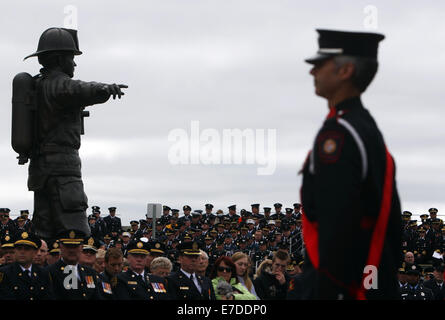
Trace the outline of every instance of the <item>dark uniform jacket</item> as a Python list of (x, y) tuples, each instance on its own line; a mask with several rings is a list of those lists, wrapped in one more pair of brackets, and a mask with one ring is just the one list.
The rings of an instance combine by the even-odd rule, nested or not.
[(433, 278), (433, 280), (429, 280), (424, 282), (423, 285), (426, 288), (431, 289), (434, 295), (434, 300), (445, 300), (445, 283), (442, 283), (441, 287)]
[(284, 284), (280, 284), (276, 277), (265, 269), (253, 282), (256, 292), (258, 296), (261, 300), (285, 300), (287, 295), (288, 287), (289, 283), (289, 279), (286, 275), (286, 280)]
[(41, 267), (36, 265), (31, 265), (31, 277), (27, 276), (22, 270), (20, 264), (16, 262), (0, 268), (0, 300), (53, 300), (54, 297), (48, 272)]
[(109, 215), (104, 218), (105, 224), (106, 222), (107, 232), (108, 234), (112, 232), (114, 232), (119, 233), (122, 228), (121, 221), (121, 219), (120, 218), (116, 216), (113, 217)]
[(412, 285), (407, 284), (407, 285), (399, 289), (400, 291), (400, 295), (402, 300), (434, 300), (434, 295), (431, 289), (429, 289), (420, 284), (419, 284), (414, 287), (410, 286)]
[(171, 275), (167, 278), (168, 284), (168, 290), (173, 300), (216, 300), (215, 295), (213, 287), (210, 279), (206, 277), (202, 277), (195, 274), (201, 286), (201, 294), (192, 280), (185, 275), (181, 270)]
[[(50, 275), (55, 298), (58, 300), (102, 300), (101, 289), (101, 284), (99, 280), (99, 277), (95, 270), (88, 267), (87, 266), (77, 265), (77, 272), (80, 277), (73, 281), (65, 280), (67, 276), (70, 276), (71, 272), (64, 273), (67, 264), (61, 259), (56, 262), (56, 263), (46, 267)], [(72, 286), (67, 288), (65, 285)], [(74, 287), (77, 286), (77, 289)]]
[(100, 284), (100, 288), (102, 297), (106, 300), (116, 300), (114, 290), (117, 284), (118, 280), (117, 281), (117, 276), (111, 276), (105, 271), (99, 274)]
[[(308, 299), (359, 299), (372, 298), (399, 299), (396, 276), (398, 259), (400, 254), (401, 234), (401, 210), (395, 180), (395, 165), (392, 157), (387, 150), (382, 136), (373, 118), (363, 106), (359, 97), (355, 97), (342, 102), (332, 109), (317, 136), (313, 147), (303, 167), (303, 182), (301, 194), (304, 211), (303, 216), (303, 232), (307, 255), (305, 271), (306, 278), (305, 288), (311, 289), (306, 293)], [(377, 265), (378, 289), (364, 290), (362, 283), (366, 265)]]
[(168, 300), (169, 298), (166, 281), (161, 277), (146, 273), (145, 271), (143, 279), (130, 269), (122, 273), (117, 276), (117, 284), (113, 291), (116, 300)]

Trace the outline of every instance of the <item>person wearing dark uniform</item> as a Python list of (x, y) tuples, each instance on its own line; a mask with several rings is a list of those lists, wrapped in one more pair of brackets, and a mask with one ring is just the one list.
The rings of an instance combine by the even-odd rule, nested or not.
[(107, 234), (112, 234), (116, 235), (121, 231), (122, 227), (120, 218), (116, 216), (116, 207), (110, 207), (108, 208), (109, 212), (109, 215), (104, 218), (105, 223), (107, 228)]
[[(385, 37), (381, 34), (318, 30), (319, 36), (319, 49), (316, 56), (305, 61), (313, 65), (310, 72), (314, 77), (316, 94), (327, 99), (330, 111), (315, 140), (312, 151), (308, 154), (302, 170), (303, 180), (301, 191), (303, 210), (303, 234), (306, 247), (305, 286), (305, 299), (399, 299), (397, 281), (398, 258), (400, 254), (401, 233), (400, 204), (395, 179), (395, 163), (385, 144), (383, 137), (369, 111), (364, 108), (360, 97), (374, 77), (378, 64), (377, 59), (378, 43)], [(377, 268), (378, 288), (366, 290), (364, 284), (365, 277), (370, 276), (370, 272), (365, 270), (365, 265)]]
[(11, 209), (7, 208), (1, 208), (0, 211), (0, 233), (3, 238), (6, 233), (8, 233), (11, 235), (16, 235), (17, 226), (16, 225), (12, 219), (11, 221), (9, 214)]
[(36, 133), (34, 139), (34, 149), (30, 157), (28, 184), (28, 189), (34, 192), (34, 212), (32, 221), (37, 236), (43, 239), (55, 238), (60, 231), (75, 229), (80, 230), (88, 236), (90, 232), (88, 226), (86, 212), (88, 205), (81, 177), (81, 162), (78, 151), (80, 147), (83, 125), (84, 107), (106, 102), (111, 95), (121, 97), (121, 88), (128, 87), (124, 85), (109, 84), (72, 80), (75, 66), (74, 56), (82, 53), (79, 49), (77, 31), (63, 28), (50, 28), (43, 32), (40, 38), (37, 51), (24, 59), (37, 55), (39, 63), (43, 66), (38, 76), (34, 76), (37, 100)]
[(420, 283), (420, 273), (418, 268), (414, 264), (406, 270), (407, 284), (399, 289), (401, 298), (403, 300), (434, 300), (434, 295), (432, 290), (426, 287)]
[(79, 264), (79, 258), (82, 250), (85, 234), (80, 230), (65, 230), (58, 237), (60, 246), (61, 258), (53, 264), (46, 268), (49, 273), (52, 281), (52, 287), (56, 300), (102, 300), (100, 281), (98, 275), (94, 269)]
[(423, 285), (426, 289), (427, 288), (431, 289), (434, 295), (434, 300), (439, 300), (443, 301), (445, 298), (444, 272), (444, 268), (443, 264), (439, 264), (434, 267), (433, 276), (433, 278), (429, 280), (424, 282)]
[(178, 245), (180, 270), (167, 277), (168, 285), (168, 290), (173, 300), (216, 300), (212, 284), (209, 278), (200, 276), (195, 273), (197, 268), (198, 259), (201, 253), (200, 252), (198, 242), (184, 242)]
[(117, 248), (109, 248), (105, 254), (105, 268), (103, 272), (99, 274), (100, 279), (102, 283), (103, 292), (102, 295), (106, 300), (114, 300), (115, 296), (113, 291), (117, 285), (118, 282), (117, 277), (122, 271), (123, 265), (123, 255), (121, 250)]
[(10, 235), (8, 231), (2, 236), (1, 241), (1, 248), (2, 256), (4, 260), (4, 264), (2, 266), (11, 264), (15, 262), (15, 256), (14, 245), (15, 239), (11, 233)]
[(0, 268), (0, 300), (51, 300), (54, 298), (50, 281), (49, 273), (43, 268), (31, 263), (41, 245), (41, 240), (34, 235), (23, 231), (16, 239), (14, 246), (16, 262)]
[(139, 239), (133, 239), (128, 246), (128, 257), (129, 267), (127, 271), (122, 273), (117, 276), (117, 284), (113, 291), (115, 300), (168, 300), (169, 296), (166, 283), (163, 278), (150, 274), (145, 269), (146, 261), (150, 248), (147, 238), (143, 238)]

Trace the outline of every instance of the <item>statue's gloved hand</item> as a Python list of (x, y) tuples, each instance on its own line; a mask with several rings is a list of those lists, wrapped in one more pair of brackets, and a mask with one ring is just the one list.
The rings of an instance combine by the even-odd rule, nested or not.
[(119, 100), (123, 94), (124, 96), (124, 91), (123, 93), (121, 89), (124, 88), (128, 88), (128, 86), (123, 84), (109, 84), (105, 86), (108, 93), (111, 97), (112, 94), (114, 100), (118, 95)]

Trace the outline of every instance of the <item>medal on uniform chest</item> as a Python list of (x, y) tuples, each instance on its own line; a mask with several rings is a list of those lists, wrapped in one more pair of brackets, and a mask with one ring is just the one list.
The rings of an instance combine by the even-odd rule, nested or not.
[(92, 276), (86, 276), (87, 288), (95, 288), (95, 284)]

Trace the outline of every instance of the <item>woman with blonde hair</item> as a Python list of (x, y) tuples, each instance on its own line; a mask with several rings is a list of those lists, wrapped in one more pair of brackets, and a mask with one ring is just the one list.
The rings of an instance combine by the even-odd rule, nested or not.
[(232, 260), (236, 267), (237, 278), (242, 285), (252, 294), (258, 299), (259, 299), (256, 293), (252, 280), (249, 275), (250, 268), (252, 264), (248, 255), (242, 252), (236, 252), (231, 256)]

